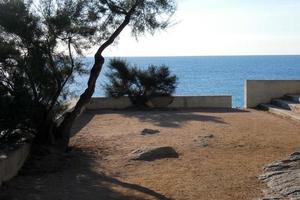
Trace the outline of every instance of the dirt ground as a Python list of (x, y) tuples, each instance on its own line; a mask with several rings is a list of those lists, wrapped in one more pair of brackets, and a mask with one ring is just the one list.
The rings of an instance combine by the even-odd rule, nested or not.
[[(247, 200), (257, 199), (262, 195), (261, 191), (265, 186), (258, 181), (257, 176), (261, 174), (263, 166), (275, 160), (283, 158), (295, 150), (299, 150), (300, 142), (300, 123), (278, 117), (261, 111), (251, 110), (175, 110), (153, 111), (87, 111), (77, 121), (73, 128), (74, 136), (71, 140), (72, 151), (66, 156), (68, 161), (67, 167), (50, 173), (41, 173), (33, 175), (20, 175), (4, 185), (0, 190), (0, 199), (73, 200), (85, 199), (90, 200), (107, 200), (114, 199), (135, 200), (158, 199), (165, 200), (169, 199), (180, 200)], [(172, 146), (179, 152), (179, 158), (165, 159), (153, 161), (135, 161), (129, 160), (129, 153), (136, 149), (149, 146)], [(207, 146), (202, 146), (197, 142), (197, 138), (211, 134), (214, 136), (208, 140)], [(141, 135), (141, 131), (146, 128), (151, 129), (158, 129), (160, 133), (152, 135)]]

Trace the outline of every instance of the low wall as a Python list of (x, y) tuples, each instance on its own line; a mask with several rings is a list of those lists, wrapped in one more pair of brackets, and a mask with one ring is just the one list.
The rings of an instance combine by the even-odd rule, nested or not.
[[(231, 108), (232, 106), (232, 100), (231, 96), (175, 96), (173, 102), (167, 107), (172, 108)], [(131, 102), (130, 102), (129, 98), (125, 97), (118, 98), (118, 99), (102, 97), (96, 97), (91, 99), (90, 103), (86, 106), (86, 109), (90, 110), (103, 109), (124, 109), (132, 106)]]
[(0, 187), (2, 183), (2, 182), (7, 181), (14, 177), (18, 172), (23, 165), (27, 158), (29, 154), (30, 150), (30, 144), (25, 144), (14, 150), (4, 155), (0, 155)]
[(300, 80), (246, 80), (245, 82), (244, 97), (245, 107), (248, 108), (252, 108), (262, 103), (268, 103), (274, 98), (279, 98), (287, 94), (298, 93), (300, 93)]
[[(26, 160), (30, 152), (31, 145), (27, 143), (28, 144), (24, 144), (15, 150), (14, 150), (3, 155), (2, 155), (0, 151), (0, 187), (2, 183), (2, 182), (7, 181), (16, 176), (18, 172), (21, 168)], [(67, 110), (64, 112), (71, 112), (74, 108), (76, 104), (78, 99), (71, 99), (67, 104)], [(55, 120), (59, 124), (62, 122), (64, 113)]]

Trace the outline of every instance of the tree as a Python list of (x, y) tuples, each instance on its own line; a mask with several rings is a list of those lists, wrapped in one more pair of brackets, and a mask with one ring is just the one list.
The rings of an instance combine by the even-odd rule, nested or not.
[(163, 65), (159, 67), (157, 66), (151, 65), (146, 69), (141, 69), (136, 66), (132, 67), (125, 60), (117, 59), (111, 59), (108, 65), (109, 69), (110, 69), (106, 75), (108, 79), (108, 83), (105, 84), (104, 88), (107, 96), (116, 98), (124, 96), (128, 96), (132, 103), (134, 105), (138, 107), (147, 107), (147, 102), (154, 97), (167, 97), (172, 95), (175, 91), (177, 83), (177, 77), (171, 74), (168, 67)]
[[(0, 60), (1, 98), (5, 96), (15, 103), (18, 95), (22, 97), (22, 90), (30, 103), (26, 110), (40, 108), (35, 114), (39, 113), (37, 117), (25, 117), (26, 119), (20, 121), (21, 124), (27, 123), (36, 129), (37, 140), (43, 143), (51, 143), (65, 148), (69, 140), (71, 126), (84, 107), (90, 100), (94, 92), (96, 82), (104, 62), (103, 51), (112, 44), (126, 26), (130, 27), (132, 34), (136, 37), (147, 32), (153, 33), (157, 30), (164, 29), (168, 26), (170, 16), (174, 13), (175, 5), (174, 0), (41, 0), (37, 1), (25, 0), (0, 0), (0, 46), (1, 56)], [(67, 86), (73, 82), (76, 73), (84, 73), (84, 66), (79, 58), (84, 55), (84, 51), (96, 45), (100, 45), (94, 57), (94, 63), (90, 72), (87, 87), (80, 97), (73, 111), (66, 114), (61, 124), (56, 124), (55, 120), (63, 108), (64, 100), (69, 97), (70, 93)]]

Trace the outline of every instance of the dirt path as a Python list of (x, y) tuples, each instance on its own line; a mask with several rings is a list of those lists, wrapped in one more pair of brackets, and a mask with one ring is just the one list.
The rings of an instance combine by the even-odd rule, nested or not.
[[(248, 111), (200, 110), (196, 111), (186, 110), (175, 110), (171, 111), (151, 111), (87, 112), (83, 114), (74, 126), (74, 130), (77, 134), (71, 139), (72, 152), (67, 156), (68, 164), (66, 168), (53, 173), (35, 175), (19, 176), (0, 189), (0, 197), (8, 199), (89, 199), (94, 200), (105, 199), (165, 199), (188, 200), (232, 200), (236, 199), (251, 200), (261, 196), (261, 190), (264, 186), (259, 183), (257, 177), (261, 172), (264, 165), (284, 157), (300, 147), (300, 124), (289, 120), (280, 118), (267, 113), (253, 110)], [(129, 161), (128, 156), (133, 150), (145, 146), (173, 146), (179, 153), (179, 159), (164, 159), (150, 162), (140, 161)], [(144, 128), (158, 129), (161, 133), (144, 136), (140, 134)], [(214, 136), (206, 140), (207, 145), (202, 145), (198, 139), (211, 134)]]

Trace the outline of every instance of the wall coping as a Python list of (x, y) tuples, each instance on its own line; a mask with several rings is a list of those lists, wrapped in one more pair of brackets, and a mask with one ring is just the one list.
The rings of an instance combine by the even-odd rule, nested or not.
[[(186, 98), (193, 97), (232, 97), (232, 95), (224, 95), (220, 94), (222, 95), (181, 95), (171, 96), (175, 98), (186, 97)], [(92, 97), (92, 99), (109, 99), (114, 97), (109, 97), (101, 96), (99, 97)], [(124, 97), (115, 98), (113, 99), (125, 98), (129, 98), (126, 96), (122, 96)], [(163, 98), (162, 96), (161, 98)]]

